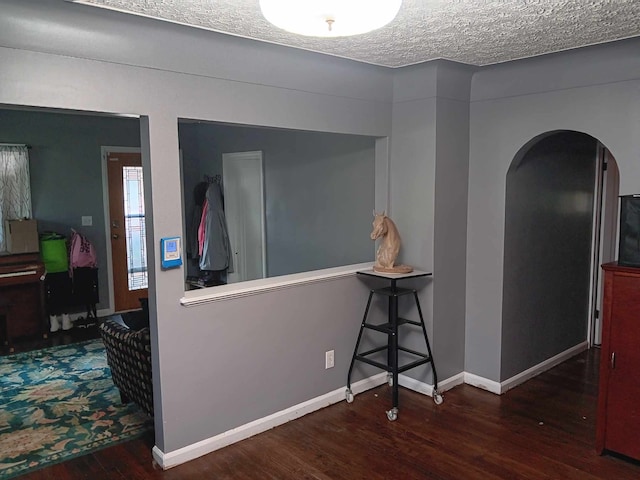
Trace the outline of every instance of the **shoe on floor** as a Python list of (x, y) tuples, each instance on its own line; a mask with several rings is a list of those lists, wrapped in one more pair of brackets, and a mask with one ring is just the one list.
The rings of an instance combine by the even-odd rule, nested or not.
[(57, 332), (60, 328), (60, 323), (57, 316), (55, 315), (51, 315), (49, 316), (50, 320), (50, 331), (53, 332)]
[(62, 330), (67, 331), (65, 330), (70, 330), (73, 326), (72, 322), (68, 314), (67, 315), (66, 313), (62, 315)]

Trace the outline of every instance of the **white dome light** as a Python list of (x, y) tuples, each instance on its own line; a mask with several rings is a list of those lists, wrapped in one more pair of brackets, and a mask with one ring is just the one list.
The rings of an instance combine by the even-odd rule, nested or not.
[(265, 18), (274, 25), (289, 32), (306, 36), (329, 37), (336, 37), (363, 34), (382, 27), (392, 21), (398, 13), (402, 0), (260, 0), (260, 7)]

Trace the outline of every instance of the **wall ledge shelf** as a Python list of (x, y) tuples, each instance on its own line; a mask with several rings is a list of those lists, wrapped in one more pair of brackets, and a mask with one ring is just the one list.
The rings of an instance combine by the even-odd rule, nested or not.
[(218, 301), (234, 299), (315, 283), (353, 276), (359, 271), (373, 268), (373, 262), (364, 263), (293, 274), (232, 284), (223, 285), (196, 290), (186, 291), (180, 302), (181, 306), (191, 307)]

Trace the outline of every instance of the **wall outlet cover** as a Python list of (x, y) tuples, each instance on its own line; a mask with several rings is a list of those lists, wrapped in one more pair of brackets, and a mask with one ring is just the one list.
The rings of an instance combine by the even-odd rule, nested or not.
[(330, 350), (330, 351), (325, 352), (325, 369), (333, 368), (334, 366), (334, 350)]

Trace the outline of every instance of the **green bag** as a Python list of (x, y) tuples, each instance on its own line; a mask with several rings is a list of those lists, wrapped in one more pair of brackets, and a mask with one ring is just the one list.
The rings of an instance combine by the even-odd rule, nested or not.
[(46, 271), (49, 273), (54, 273), (63, 272), (68, 270), (68, 251), (66, 242), (66, 238), (62, 235), (52, 232), (48, 232), (40, 235), (40, 246), (41, 256), (44, 263)]

